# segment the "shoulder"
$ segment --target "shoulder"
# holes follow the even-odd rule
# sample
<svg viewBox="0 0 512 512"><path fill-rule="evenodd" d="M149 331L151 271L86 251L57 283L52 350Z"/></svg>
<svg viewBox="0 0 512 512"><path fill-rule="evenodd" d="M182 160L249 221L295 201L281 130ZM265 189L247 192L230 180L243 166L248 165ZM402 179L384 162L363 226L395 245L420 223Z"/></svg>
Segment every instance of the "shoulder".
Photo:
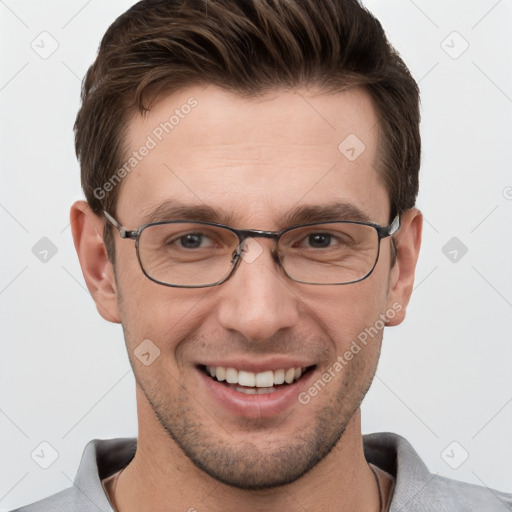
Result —
<svg viewBox="0 0 512 512"><path fill-rule="evenodd" d="M136 438L121 438L117 439L100 440L96 439L89 442L85 447L77 473L72 486L53 495L31 504L17 509L11 512L113 512L102 485L102 480L106 478L128 464L134 456L137 444Z"/></svg>
<svg viewBox="0 0 512 512"><path fill-rule="evenodd" d="M104 492L101 488L89 488L83 489L79 488L75 482L73 486L63 490L57 493L28 505L23 506L10 512L113 512Z"/></svg>
<svg viewBox="0 0 512 512"><path fill-rule="evenodd" d="M73 488L68 488L58 493L36 502L29 505L24 506L11 512L68 512L75 509L74 504L76 502Z"/></svg>
<svg viewBox="0 0 512 512"><path fill-rule="evenodd" d="M432 480L426 485L424 490L420 492L416 501L428 503L429 507L424 509L420 508L416 510L443 510L471 512L493 511L500 512L512 511L512 494L505 493L500 491L483 486L475 485L455 480L437 475L432 475Z"/></svg>
<svg viewBox="0 0 512 512"><path fill-rule="evenodd" d="M483 486L475 485L455 480L431 473L412 446L407 440L397 434L389 433L375 433L363 436L365 456L369 461L391 474L395 479L395 487L390 507L389 512L499 512L512 511L512 495Z"/></svg>

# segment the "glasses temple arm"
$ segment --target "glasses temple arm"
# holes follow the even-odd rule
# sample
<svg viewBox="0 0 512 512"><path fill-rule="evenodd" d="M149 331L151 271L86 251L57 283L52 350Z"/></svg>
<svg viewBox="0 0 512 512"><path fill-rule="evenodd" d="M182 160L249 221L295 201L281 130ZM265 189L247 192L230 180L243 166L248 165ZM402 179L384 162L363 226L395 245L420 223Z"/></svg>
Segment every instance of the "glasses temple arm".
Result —
<svg viewBox="0 0 512 512"><path fill-rule="evenodd" d="M388 227L388 229L387 234L390 236L394 234L400 229L401 225L400 215L398 213Z"/></svg>
<svg viewBox="0 0 512 512"><path fill-rule="evenodd" d="M119 231L121 238L130 238L131 232L132 231L129 231L115 220L108 212L104 210L103 212L105 217L107 220L109 222Z"/></svg>

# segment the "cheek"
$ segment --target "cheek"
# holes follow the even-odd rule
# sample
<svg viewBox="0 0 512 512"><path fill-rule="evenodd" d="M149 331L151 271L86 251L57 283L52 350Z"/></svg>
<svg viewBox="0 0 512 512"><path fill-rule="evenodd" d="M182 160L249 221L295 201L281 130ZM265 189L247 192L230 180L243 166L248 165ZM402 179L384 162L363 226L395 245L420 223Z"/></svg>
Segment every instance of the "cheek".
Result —
<svg viewBox="0 0 512 512"><path fill-rule="evenodd" d="M381 314L385 312L387 305L387 276L381 276L375 273L365 280L348 285L323 289L315 293L303 294L303 301L313 319L333 342L337 354L343 353L358 336L373 326L379 319Z"/></svg>
<svg viewBox="0 0 512 512"><path fill-rule="evenodd" d="M181 342L191 336L205 321L206 310L205 299L212 289L181 289L163 286L148 279L135 261L136 267L131 261L118 267L122 270L117 277L119 296L119 305L127 349L132 352L145 340L150 340L165 354L175 353Z"/></svg>

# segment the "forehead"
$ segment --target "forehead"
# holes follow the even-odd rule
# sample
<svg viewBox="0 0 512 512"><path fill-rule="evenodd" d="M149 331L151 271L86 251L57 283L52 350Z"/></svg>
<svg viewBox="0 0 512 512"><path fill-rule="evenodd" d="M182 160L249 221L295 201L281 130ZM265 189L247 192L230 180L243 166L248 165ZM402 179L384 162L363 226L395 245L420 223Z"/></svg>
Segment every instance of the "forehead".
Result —
<svg viewBox="0 0 512 512"><path fill-rule="evenodd" d="M378 117L369 95L361 89L351 89L341 93L329 94L304 89L272 91L258 97L243 97L211 85L207 87L191 87L160 98L146 116L134 115L127 128L125 147L126 176L122 181L117 210L124 222L138 222L149 215L163 203L207 207L224 213L235 224L245 225L249 222L262 229L274 229L277 218L300 206L311 207L342 202L356 207L373 220L379 221L386 216L389 208L387 194L377 171Z"/></svg>

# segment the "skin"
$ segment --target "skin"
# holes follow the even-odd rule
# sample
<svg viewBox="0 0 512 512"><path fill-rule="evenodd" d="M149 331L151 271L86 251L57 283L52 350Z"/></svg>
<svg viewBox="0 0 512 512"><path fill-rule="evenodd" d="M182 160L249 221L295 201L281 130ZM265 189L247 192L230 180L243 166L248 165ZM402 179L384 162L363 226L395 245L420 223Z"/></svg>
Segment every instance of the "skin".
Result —
<svg viewBox="0 0 512 512"><path fill-rule="evenodd" d="M211 288L181 289L161 286L146 278L139 267L133 241L123 240L114 231L116 252L115 273L102 241L104 219L93 214L84 201L72 205L73 234L84 277L101 315L108 321L122 323L129 357L135 374L139 429L137 454L118 479L116 502L122 512L141 510L161 511L198 509L211 511L246 510L370 511L379 509L376 483L363 455L360 405L376 371L382 340L381 330L307 406L298 402L271 417L237 416L210 400L198 375L197 363L231 357L249 360L272 356L299 357L315 365L316 380L346 351L359 334L397 304L402 308L387 325L401 324L411 294L421 238L422 216L415 207L402 215L402 228L395 236L399 258L392 268L390 238L382 240L379 261L368 279L345 286L316 286L296 283L287 278L271 258L272 240L257 239L263 251L252 263L244 262L227 282ZM127 155L141 146L155 127L193 96L199 103L122 181L115 218L128 229L138 229L147 213L164 201L177 200L191 206L207 205L228 215L230 225L237 228L276 230L284 228L278 219L297 206L320 206L340 201L357 206L375 223L388 225L391 205L378 171L378 115L368 94L355 88L335 95L316 90L273 91L258 98L243 98L210 85L206 88L191 87L160 98L146 117L134 116L128 127L126 142ZM353 163L338 151L338 146L349 134L356 134L367 148ZM160 350L160 355L150 366L143 366L133 353L143 339L150 339Z"/></svg>

